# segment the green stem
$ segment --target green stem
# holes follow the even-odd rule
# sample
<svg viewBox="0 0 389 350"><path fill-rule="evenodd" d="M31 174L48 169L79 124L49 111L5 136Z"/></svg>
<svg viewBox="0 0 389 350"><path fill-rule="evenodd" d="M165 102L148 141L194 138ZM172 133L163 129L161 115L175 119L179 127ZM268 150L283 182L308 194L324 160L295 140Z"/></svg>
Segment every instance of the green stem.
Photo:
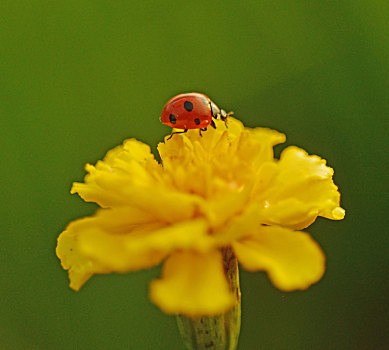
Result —
<svg viewBox="0 0 389 350"><path fill-rule="evenodd" d="M239 273L237 260L231 248L227 247L222 249L224 264L224 270L231 291L236 297L236 302L233 308L225 313L220 315L214 316L190 317L182 315L177 316L178 326L182 337L188 350L235 350L237 346L240 329L241 317L241 296L239 282Z"/></svg>

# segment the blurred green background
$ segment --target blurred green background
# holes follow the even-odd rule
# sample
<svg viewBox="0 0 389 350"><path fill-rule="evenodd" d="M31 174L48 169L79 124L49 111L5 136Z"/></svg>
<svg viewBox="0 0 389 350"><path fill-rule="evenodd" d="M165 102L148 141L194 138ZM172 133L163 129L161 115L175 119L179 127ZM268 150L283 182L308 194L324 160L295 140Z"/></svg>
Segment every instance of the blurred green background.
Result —
<svg viewBox="0 0 389 350"><path fill-rule="evenodd" d="M173 317L165 315L148 301L148 282L159 275L159 268L132 274L93 277L78 294L69 289L67 277L54 253L57 237L69 221L93 213L96 207L68 194L71 182L83 180L85 163L96 161L126 138L135 137L154 146L171 130L158 121L164 102L177 93L195 91L206 93L220 106L235 113L246 125L271 127L287 133L288 141L324 157L335 170L335 182L340 186L343 206L347 211L346 220L339 222L320 219L308 229L327 253L327 272L323 280L306 291L285 294L272 287L265 274L242 272L243 322L239 349L384 349L388 340L388 234L386 218L389 99L389 39L387 1L202 1L190 2L168 1L42 1L0 0L0 119L1 133L0 350L125 349L183 349Z"/></svg>

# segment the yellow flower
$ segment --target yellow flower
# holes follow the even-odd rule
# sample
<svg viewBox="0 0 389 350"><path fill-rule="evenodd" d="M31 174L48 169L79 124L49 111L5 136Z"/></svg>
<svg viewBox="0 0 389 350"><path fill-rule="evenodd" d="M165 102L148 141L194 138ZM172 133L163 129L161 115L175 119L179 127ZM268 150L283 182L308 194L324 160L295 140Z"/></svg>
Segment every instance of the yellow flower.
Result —
<svg viewBox="0 0 389 350"><path fill-rule="evenodd" d="M294 146L286 148L278 160L273 157L273 146L285 141L285 135L273 130L262 128L246 129L239 120L229 117L228 128L220 121L216 121L217 128L207 130L201 138L197 129L183 134L178 134L158 145L161 163L155 159L148 146L134 139L126 140L124 144L109 151L103 161L98 161L95 166L88 164L84 183L74 183L71 192L79 194L85 201L95 202L101 207L94 216L83 218L70 223L58 239L57 254L69 275L71 288L78 290L93 274L135 271L164 263L161 279L153 280L150 286L150 299L167 313L193 316L222 314L233 306L234 300L224 273L221 248L230 247L243 267L252 271L266 271L273 284L280 289L287 291L306 288L320 279L325 271L325 258L318 244L306 233L300 231L314 222L318 215L338 221L344 217L344 210L339 207L340 195L332 180L333 170L318 156L310 156L303 150Z"/></svg>

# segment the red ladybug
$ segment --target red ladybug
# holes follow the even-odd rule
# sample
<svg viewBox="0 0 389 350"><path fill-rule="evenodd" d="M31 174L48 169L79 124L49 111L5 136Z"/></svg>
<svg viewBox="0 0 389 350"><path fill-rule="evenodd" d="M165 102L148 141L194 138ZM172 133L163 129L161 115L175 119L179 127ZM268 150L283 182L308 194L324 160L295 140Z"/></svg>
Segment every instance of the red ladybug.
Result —
<svg viewBox="0 0 389 350"><path fill-rule="evenodd" d="M228 113L216 106L216 104L210 100L209 96L199 93L184 93L186 94L181 94L174 97L167 102L163 109L161 117L161 121L165 124L173 128L180 129L184 129L184 131L174 131L168 139L170 139L175 133L183 133L188 131L188 129L200 129L200 137L201 135L201 131L206 131L208 126L210 125L215 128L217 128L212 118L226 121L227 117L232 114L232 112Z"/></svg>

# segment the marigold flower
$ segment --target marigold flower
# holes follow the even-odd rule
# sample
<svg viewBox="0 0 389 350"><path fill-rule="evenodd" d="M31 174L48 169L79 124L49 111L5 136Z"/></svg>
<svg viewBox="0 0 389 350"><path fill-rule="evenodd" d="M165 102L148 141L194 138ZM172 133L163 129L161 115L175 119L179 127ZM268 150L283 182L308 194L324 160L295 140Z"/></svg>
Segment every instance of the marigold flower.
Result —
<svg viewBox="0 0 389 350"><path fill-rule="evenodd" d="M71 222L58 239L57 253L64 269L68 270L71 288L78 290L93 274L134 271L155 266L164 261L162 277L150 283L150 299L166 313L194 316L223 314L233 306L234 298L227 282L223 267L222 249L231 248L241 265L251 271L266 271L273 284L281 290L289 291L306 288L320 279L325 271L325 257L319 246L307 233L300 231L313 223L318 216L336 220L343 219L345 212L339 205L340 195L332 179L333 171L323 159L294 146L286 147L278 160L273 157L273 146L285 141L285 135L266 128L246 129L239 120L229 117L228 129L222 121L216 121L216 129L211 128L200 136L197 130L190 130L184 134L178 134L158 145L161 163L154 158L149 146L132 139L108 152L104 159L95 165L86 165L87 174L84 183L74 183L71 192L79 194L85 201L95 202L101 207L95 215Z"/></svg>

